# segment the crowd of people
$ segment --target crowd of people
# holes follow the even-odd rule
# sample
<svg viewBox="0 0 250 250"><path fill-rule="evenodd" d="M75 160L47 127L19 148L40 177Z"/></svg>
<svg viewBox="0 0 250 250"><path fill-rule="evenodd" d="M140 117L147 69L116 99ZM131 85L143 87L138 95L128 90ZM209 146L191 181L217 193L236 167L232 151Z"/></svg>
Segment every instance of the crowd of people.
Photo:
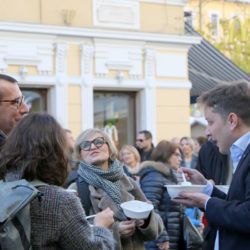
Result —
<svg viewBox="0 0 250 250"><path fill-rule="evenodd" d="M29 181L39 180L45 184L37 188L43 195L41 199L34 199L30 206L31 228L31 249L93 249L138 250L143 249L186 250L183 234L183 219L185 213L204 236L203 250L212 250L249 249L250 229L248 222L250 218L249 188L250 168L250 86L246 83L230 85L220 85L200 96L197 101L203 105L207 124L206 135L193 139L187 136L173 137L171 141L162 140L154 147L151 133L147 130L140 131L135 138L135 145L122 145L119 152L108 134L98 128L91 128L84 131L74 140L71 130L63 129L51 115L38 113L30 114L16 80L8 75L0 74L0 180L11 181L22 179ZM150 203L154 208L148 217L139 221L133 218L127 218L121 208L122 202L137 200ZM183 181L183 173L189 182L206 186L202 193L182 192L179 199L171 199L165 184L174 185ZM231 184L228 194L222 192L214 185ZM92 221L86 218L94 214ZM73 194L67 190L74 190Z"/></svg>

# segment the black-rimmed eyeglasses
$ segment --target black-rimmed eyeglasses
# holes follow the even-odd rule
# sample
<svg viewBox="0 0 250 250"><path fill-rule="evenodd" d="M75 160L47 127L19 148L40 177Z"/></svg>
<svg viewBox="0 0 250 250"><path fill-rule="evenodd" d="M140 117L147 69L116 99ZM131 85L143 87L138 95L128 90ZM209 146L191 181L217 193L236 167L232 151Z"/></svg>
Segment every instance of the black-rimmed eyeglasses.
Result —
<svg viewBox="0 0 250 250"><path fill-rule="evenodd" d="M18 110L23 102L24 102L25 98L24 96L21 96L12 100L0 100L0 102L8 102L14 105L16 105L16 106Z"/></svg>
<svg viewBox="0 0 250 250"><path fill-rule="evenodd" d="M84 141L80 144L80 148L85 151L89 151L91 148L92 142L96 148L98 148L102 147L105 143L105 141L103 137L98 137L93 140L91 141Z"/></svg>

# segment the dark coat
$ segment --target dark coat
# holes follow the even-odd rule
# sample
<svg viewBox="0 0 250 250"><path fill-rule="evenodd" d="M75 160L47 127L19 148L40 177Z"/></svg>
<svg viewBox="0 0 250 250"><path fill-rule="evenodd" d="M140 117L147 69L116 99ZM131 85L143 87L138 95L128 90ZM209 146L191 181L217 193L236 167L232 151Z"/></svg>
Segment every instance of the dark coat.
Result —
<svg viewBox="0 0 250 250"><path fill-rule="evenodd" d="M210 140L209 140L200 148L196 169L203 174L206 179L212 179L215 183L217 185L225 185L226 183L226 176L227 160L228 162L227 155L220 154L218 147Z"/></svg>
<svg viewBox="0 0 250 250"><path fill-rule="evenodd" d="M145 245L147 250L158 249L156 244L160 242L170 241L170 249L185 249L181 247L181 232L182 234L181 226L182 222L183 210L182 206L176 203L172 202L170 197L165 186L163 185L169 184L173 184L173 185L177 183L176 177L174 176L173 172L167 165L160 162L146 161L141 166L141 171L139 172L141 189L142 189L148 200L149 200L154 204L155 211L159 213L165 225L165 229L158 239L153 242L147 242Z"/></svg>
<svg viewBox="0 0 250 250"><path fill-rule="evenodd" d="M218 148L212 140L208 140L207 142L203 144L199 152L197 164L196 169L203 174L206 179L212 179L215 183L217 185L225 185L226 183L227 168L228 156L220 153ZM216 236L216 231L218 230L214 229L208 222L208 224L203 231L204 242L203 245L203 250L210 250L214 248L214 243Z"/></svg>
<svg viewBox="0 0 250 250"><path fill-rule="evenodd" d="M242 157L235 172L227 195L226 195L215 187L212 194L213 197L208 200L205 213L208 221L214 228L219 229L219 250L233 250L237 249L244 250L248 250L250 246L250 175L250 144L249 144Z"/></svg>
<svg viewBox="0 0 250 250"><path fill-rule="evenodd" d="M148 151L143 151L143 149L137 148L138 151L141 159L141 162L152 160L152 152L154 148L154 147L153 143L152 146L150 150Z"/></svg>
<svg viewBox="0 0 250 250"><path fill-rule="evenodd" d="M0 151L1 149L1 148L5 142L6 140L6 135L2 132L4 131L0 130Z"/></svg>

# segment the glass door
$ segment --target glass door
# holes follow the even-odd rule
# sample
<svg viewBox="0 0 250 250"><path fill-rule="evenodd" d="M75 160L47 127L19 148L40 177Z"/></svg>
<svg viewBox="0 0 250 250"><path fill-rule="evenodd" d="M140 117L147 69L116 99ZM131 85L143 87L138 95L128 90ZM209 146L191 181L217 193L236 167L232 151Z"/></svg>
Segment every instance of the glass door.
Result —
<svg viewBox="0 0 250 250"><path fill-rule="evenodd" d="M21 88L21 90L23 94L25 97L25 102L29 108L29 112L31 113L42 112L47 112L47 89L26 88Z"/></svg>
<svg viewBox="0 0 250 250"><path fill-rule="evenodd" d="M102 129L110 135L118 150L122 145L127 144L134 145L135 135L135 92L118 92L94 91L94 127Z"/></svg>

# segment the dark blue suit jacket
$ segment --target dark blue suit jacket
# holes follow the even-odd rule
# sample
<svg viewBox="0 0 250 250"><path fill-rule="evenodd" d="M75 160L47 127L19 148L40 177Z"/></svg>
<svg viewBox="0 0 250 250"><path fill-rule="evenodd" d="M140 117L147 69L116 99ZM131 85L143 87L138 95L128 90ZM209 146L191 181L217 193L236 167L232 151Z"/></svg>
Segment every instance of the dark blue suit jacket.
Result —
<svg viewBox="0 0 250 250"><path fill-rule="evenodd" d="M250 144L249 144L242 157L235 172L230 186L229 191L227 196L215 187L213 191L212 197L207 203L206 210L205 214L208 221L211 225L219 230L219 250L249 250L250 248Z"/></svg>

